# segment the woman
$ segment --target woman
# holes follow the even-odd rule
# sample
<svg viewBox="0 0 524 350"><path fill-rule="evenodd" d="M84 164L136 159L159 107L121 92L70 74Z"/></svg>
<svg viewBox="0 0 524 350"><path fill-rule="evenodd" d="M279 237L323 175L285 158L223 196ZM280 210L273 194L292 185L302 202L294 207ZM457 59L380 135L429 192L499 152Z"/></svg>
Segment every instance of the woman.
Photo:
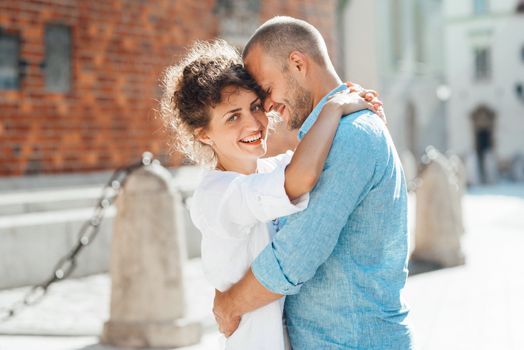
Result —
<svg viewBox="0 0 524 350"><path fill-rule="evenodd" d="M194 224L202 233L202 260L206 276L217 290L225 291L243 276L256 256L269 242L278 229L278 218L306 209L309 198L308 194L315 185L321 173L340 119L344 115L368 108L377 109L382 104L376 98L369 102L357 93L338 93L327 102L314 125L294 151L265 159L267 135L276 116L263 110L265 94L244 69L241 58L233 48L222 40L209 43L196 43L180 63L167 69L163 79L164 93L161 103L161 114L165 121L174 130L179 149L197 163L209 167L193 197L190 213ZM275 350L289 348L282 322L283 299L243 316L240 326L234 334L226 340L226 349Z"/></svg>

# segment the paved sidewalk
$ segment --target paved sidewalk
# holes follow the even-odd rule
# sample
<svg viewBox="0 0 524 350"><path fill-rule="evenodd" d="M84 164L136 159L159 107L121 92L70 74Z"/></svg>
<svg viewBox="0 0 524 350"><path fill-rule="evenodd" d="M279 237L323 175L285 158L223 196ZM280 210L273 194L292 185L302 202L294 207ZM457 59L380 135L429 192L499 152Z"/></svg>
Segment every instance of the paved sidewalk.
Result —
<svg viewBox="0 0 524 350"><path fill-rule="evenodd" d="M68 280L62 282L51 287L47 295L40 304L24 310L14 319L0 325L0 350L60 350L64 349L73 350L87 349L92 350L108 350L116 348L98 345L98 336L101 332L104 323L109 317L110 279L108 274L102 274L84 278ZM211 313L212 301L214 290L206 281L203 275L199 259L192 259L185 265L185 284L187 307L187 318L201 322L205 334L200 345L181 349L188 350L213 350L219 348L219 336ZM19 288L11 290L0 291L0 307L10 305L22 297L28 288Z"/></svg>
<svg viewBox="0 0 524 350"><path fill-rule="evenodd" d="M459 350L524 350L524 267L524 185L509 184L483 187L469 191L464 200L464 212L466 231L463 241L467 261L464 266L416 275L409 278L406 290L406 297L412 307L412 319L415 329L418 349L431 350L455 349Z"/></svg>
<svg viewBox="0 0 524 350"><path fill-rule="evenodd" d="M517 350L524 349L524 322L521 318L524 313L524 205L524 185L500 185L475 189L465 197L464 208L466 231L464 245L467 261L465 266L416 275L409 278L405 295L412 308L412 320L415 329L417 349L428 350L481 350L486 349ZM50 290L50 295L39 305L23 312L18 318L0 326L0 350L117 350L111 347L104 347L97 344L103 322L108 318L109 287L110 283L107 275L98 275L91 277L63 282ZM199 260L191 260L185 269L188 310L188 317L203 321L205 333L201 344L182 350L219 350L218 335L210 313L213 291L203 278ZM25 289L0 291L0 306L6 305L20 297ZM55 336L28 336L43 333ZM4 335L15 332L20 335Z"/></svg>

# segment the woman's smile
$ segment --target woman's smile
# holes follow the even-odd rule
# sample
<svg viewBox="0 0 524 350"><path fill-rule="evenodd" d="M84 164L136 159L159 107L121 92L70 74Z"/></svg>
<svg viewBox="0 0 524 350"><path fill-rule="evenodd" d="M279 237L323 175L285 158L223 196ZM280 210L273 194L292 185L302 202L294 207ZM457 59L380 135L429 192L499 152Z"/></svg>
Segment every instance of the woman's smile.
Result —
<svg viewBox="0 0 524 350"><path fill-rule="evenodd" d="M240 140L242 143L250 145L259 145L262 143L263 135L262 131L258 131L258 132L252 134L248 136L241 139Z"/></svg>

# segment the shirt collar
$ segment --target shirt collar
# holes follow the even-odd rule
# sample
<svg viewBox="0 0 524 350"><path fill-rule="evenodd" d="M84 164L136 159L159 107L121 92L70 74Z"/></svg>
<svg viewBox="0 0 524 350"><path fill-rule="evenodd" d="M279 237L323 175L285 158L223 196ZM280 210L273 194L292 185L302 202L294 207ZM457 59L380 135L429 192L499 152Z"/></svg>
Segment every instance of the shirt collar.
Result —
<svg viewBox="0 0 524 350"><path fill-rule="evenodd" d="M324 105L329 97L334 94L347 88L346 84L342 84L332 90L320 100L313 110L306 119L299 130L298 135L298 139L301 140L310 129L318 117Z"/></svg>

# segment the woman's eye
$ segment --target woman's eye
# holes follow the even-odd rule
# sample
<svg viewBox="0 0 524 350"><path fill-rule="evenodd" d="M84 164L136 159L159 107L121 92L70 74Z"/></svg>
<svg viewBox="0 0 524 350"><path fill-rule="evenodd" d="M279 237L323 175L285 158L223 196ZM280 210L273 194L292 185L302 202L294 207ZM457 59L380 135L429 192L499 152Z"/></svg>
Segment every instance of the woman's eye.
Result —
<svg viewBox="0 0 524 350"><path fill-rule="evenodd" d="M257 103L252 106L252 112L256 112L264 110L263 109L262 105L261 103Z"/></svg>
<svg viewBox="0 0 524 350"><path fill-rule="evenodd" d="M234 115L230 116L227 120L227 122L233 122L237 120L238 119L238 115Z"/></svg>

